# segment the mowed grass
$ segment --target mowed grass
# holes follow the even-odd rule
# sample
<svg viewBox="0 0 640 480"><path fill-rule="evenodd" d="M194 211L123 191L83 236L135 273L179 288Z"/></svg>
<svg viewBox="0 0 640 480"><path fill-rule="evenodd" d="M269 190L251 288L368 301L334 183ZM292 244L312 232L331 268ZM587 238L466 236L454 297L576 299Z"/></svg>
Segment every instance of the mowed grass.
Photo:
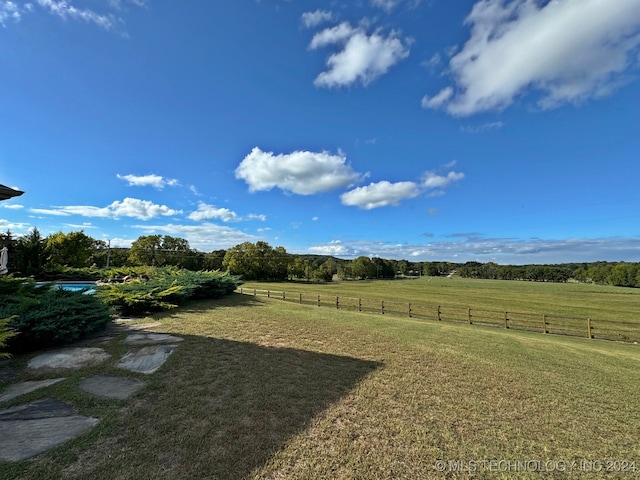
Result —
<svg viewBox="0 0 640 480"><path fill-rule="evenodd" d="M0 464L0 479L48 479L67 478L118 479L390 479L470 478L468 472L452 471L451 464L474 469L473 478L602 478L604 473L581 470L580 461L598 462L593 469L605 468L609 460L614 468L640 468L640 350L637 345L512 331L327 309L244 295L232 295L221 300L201 302L153 318L162 324L154 330L182 335L185 340L158 372L147 378L151 384L135 398L123 402L98 400L77 392L77 379L91 372L79 372L69 380L29 396L29 400L53 396L72 402L81 413L98 416L102 423L89 434L27 462ZM524 472L522 465L532 466L536 460L547 470L577 462L571 471ZM637 478L637 472L612 472L607 478ZM481 466L483 460L502 461L492 471ZM106 349L121 354L121 345L115 340ZM503 462L520 463L518 473ZM28 359L15 358L16 369Z"/></svg>
<svg viewBox="0 0 640 480"><path fill-rule="evenodd" d="M575 283L554 283L469 279L454 276L453 278L439 277L425 277L405 280L349 281L326 283L282 282L248 282L241 286L246 292L253 289L270 290L275 292L302 293L386 300L397 302L417 302L436 305L504 311L525 312L609 320L640 322L640 289Z"/></svg>

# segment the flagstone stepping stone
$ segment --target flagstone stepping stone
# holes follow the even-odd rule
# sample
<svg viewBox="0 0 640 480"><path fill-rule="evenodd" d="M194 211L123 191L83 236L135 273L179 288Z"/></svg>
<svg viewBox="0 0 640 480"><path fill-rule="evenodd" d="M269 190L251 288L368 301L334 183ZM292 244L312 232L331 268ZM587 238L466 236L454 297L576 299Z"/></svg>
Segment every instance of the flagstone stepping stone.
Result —
<svg viewBox="0 0 640 480"><path fill-rule="evenodd" d="M131 350L124 355L116 365L118 367L132 371L147 374L153 373L162 365L177 346L178 345L157 345L153 346L147 346Z"/></svg>
<svg viewBox="0 0 640 480"><path fill-rule="evenodd" d="M28 362L28 368L32 370L47 369L77 369L100 364L107 360L111 355L101 348L69 348L61 350L43 354L36 356Z"/></svg>
<svg viewBox="0 0 640 480"><path fill-rule="evenodd" d="M94 376L82 379L79 383L80 390L95 395L99 397L122 400L127 399L146 386L146 382L140 380L106 375L94 375Z"/></svg>
<svg viewBox="0 0 640 480"><path fill-rule="evenodd" d="M183 341L183 339L169 334L165 334L153 332L141 332L137 333L129 334L124 341L125 344L136 345L179 342Z"/></svg>
<svg viewBox="0 0 640 480"><path fill-rule="evenodd" d="M18 397L19 396L54 384L66 379L64 378L57 378L53 379L49 379L40 381L27 381L18 383L10 386L0 397L0 402L8 401Z"/></svg>
<svg viewBox="0 0 640 480"><path fill-rule="evenodd" d="M89 430L100 422L96 418L80 416L69 404L53 399L45 399L4 410L0 410L0 461L19 461L35 456L63 443Z"/></svg>

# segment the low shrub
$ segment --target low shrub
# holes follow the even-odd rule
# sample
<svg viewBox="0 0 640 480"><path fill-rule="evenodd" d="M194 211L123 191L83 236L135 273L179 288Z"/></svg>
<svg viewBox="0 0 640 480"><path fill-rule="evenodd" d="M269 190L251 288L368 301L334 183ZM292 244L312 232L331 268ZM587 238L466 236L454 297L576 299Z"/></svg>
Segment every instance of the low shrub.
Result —
<svg viewBox="0 0 640 480"><path fill-rule="evenodd" d="M16 333L10 329L9 329L7 325L11 318L7 318L5 319L0 319L0 359L10 357L9 353L3 351L6 347L6 343L9 338L13 337Z"/></svg>
<svg viewBox="0 0 640 480"><path fill-rule="evenodd" d="M25 279L2 278L0 282L0 318L12 317L6 325L16 334L6 342L10 352L22 352L63 345L74 342L105 327L111 319L111 309L93 295L53 288L49 285L37 286L32 282Z"/></svg>
<svg viewBox="0 0 640 480"><path fill-rule="evenodd" d="M226 272L213 271L207 272L197 272L167 268L144 271L148 279L134 279L127 283L112 283L100 286L95 294L108 305L116 307L123 315L137 315L174 308L192 299L213 299L233 292L241 283L239 277L231 275Z"/></svg>

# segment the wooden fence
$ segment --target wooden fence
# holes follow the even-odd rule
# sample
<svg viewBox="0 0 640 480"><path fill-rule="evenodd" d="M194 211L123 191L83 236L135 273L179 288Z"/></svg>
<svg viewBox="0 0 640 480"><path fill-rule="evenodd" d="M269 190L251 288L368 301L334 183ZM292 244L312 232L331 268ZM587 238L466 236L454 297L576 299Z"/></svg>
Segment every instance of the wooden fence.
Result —
<svg viewBox="0 0 640 480"><path fill-rule="evenodd" d="M628 342L640 342L640 323L558 315L483 309L458 306L433 304L421 302L405 302L320 294L253 289L239 287L236 291L241 294L256 296L262 296L305 305L311 305L353 311L431 320L462 323L551 334L576 336Z"/></svg>

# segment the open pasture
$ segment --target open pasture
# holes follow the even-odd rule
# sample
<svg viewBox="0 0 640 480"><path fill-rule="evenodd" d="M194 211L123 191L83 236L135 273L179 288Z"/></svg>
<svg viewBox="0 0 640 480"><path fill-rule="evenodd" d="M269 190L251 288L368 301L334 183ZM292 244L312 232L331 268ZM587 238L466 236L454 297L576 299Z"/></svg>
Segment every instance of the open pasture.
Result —
<svg viewBox="0 0 640 480"><path fill-rule="evenodd" d="M573 335L598 338L627 341L640 341L640 289L571 283L565 284L435 277L425 277L411 280L342 282L326 283L272 282L249 282L241 286L243 294L252 294L255 290L258 295L282 298L292 302L358 311L366 311L418 318L459 322L522 329L531 331Z"/></svg>

